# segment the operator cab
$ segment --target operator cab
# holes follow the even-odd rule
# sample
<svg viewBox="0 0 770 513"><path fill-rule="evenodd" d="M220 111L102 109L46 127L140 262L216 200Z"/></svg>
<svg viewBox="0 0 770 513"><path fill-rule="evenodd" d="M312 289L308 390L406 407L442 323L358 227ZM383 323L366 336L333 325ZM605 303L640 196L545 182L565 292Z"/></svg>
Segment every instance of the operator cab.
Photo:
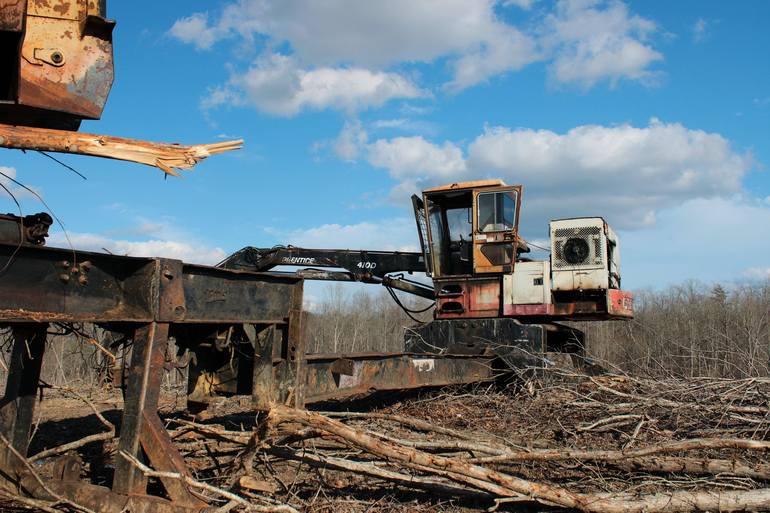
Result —
<svg viewBox="0 0 770 513"><path fill-rule="evenodd" d="M415 194L412 198L422 250L428 267L428 274L435 278L511 273L515 262L514 254L530 251L518 235L518 221L522 186L507 186L502 180L484 180L479 181L455 183L450 185L426 189L421 199Z"/></svg>

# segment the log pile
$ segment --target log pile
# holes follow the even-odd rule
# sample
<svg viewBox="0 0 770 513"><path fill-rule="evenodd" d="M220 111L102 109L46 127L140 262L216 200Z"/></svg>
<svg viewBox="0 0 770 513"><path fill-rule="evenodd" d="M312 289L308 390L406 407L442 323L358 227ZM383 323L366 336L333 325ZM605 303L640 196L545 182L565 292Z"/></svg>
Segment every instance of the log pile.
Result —
<svg viewBox="0 0 770 513"><path fill-rule="evenodd" d="M446 390L367 411L312 412L277 405L255 421L253 413L236 412L204 419L175 414L168 421L173 438L194 472L188 483L225 511L267 510L286 511L429 511L519 510L529 504L556 510L598 512L770 511L770 380L758 378L741 380L703 379L648 380L623 376L567 376L536 381L511 389Z"/></svg>

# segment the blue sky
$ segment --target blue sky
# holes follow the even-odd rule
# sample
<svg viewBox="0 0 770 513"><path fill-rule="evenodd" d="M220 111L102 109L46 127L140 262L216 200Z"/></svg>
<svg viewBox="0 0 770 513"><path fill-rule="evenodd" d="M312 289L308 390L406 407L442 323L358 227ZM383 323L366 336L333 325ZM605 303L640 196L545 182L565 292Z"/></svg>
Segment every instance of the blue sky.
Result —
<svg viewBox="0 0 770 513"><path fill-rule="evenodd" d="M0 168L39 191L65 226L76 247L140 255L170 256L210 264L245 245L269 246L284 243L321 247L388 249L417 247L408 196L427 186L467 179L499 177L524 186L522 225L525 237L543 241L549 218L602 214L621 234L623 284L629 288L661 287L687 280L733 282L770 277L770 60L769 3L764 1L722 2L487 0L242 0L238 1L110 2L108 15L117 20L115 35L116 81L101 121L83 122L82 131L191 144L244 137L244 150L209 159L179 179L165 179L157 170L127 163L71 156L59 157L89 177L86 182L40 155L0 150ZM35 199L20 192L25 214L42 209ZM54 231L53 244L65 244L61 230ZM8 198L1 198L7 212L16 208Z"/></svg>

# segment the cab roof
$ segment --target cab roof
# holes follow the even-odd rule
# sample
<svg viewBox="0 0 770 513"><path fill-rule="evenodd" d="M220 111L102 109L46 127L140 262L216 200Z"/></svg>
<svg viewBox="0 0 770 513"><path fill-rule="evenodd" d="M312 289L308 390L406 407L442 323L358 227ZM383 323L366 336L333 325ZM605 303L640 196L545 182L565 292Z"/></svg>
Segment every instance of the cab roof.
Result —
<svg viewBox="0 0 770 513"><path fill-rule="evenodd" d="M423 190L423 193L428 193L466 189L470 189L492 187L500 187L508 185L503 180L499 179L489 179L487 180L482 180L462 182L457 182L446 185L439 186L428 188Z"/></svg>

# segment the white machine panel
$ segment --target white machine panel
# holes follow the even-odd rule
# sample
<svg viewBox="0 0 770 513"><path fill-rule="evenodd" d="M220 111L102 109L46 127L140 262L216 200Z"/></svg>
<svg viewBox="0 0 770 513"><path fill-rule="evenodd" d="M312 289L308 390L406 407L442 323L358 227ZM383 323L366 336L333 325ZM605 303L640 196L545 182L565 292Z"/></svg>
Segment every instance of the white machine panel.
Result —
<svg viewBox="0 0 770 513"><path fill-rule="evenodd" d="M551 303L550 262L546 261L533 261L529 262L517 262L511 275L504 276L504 294L509 304L519 305L528 304L546 304Z"/></svg>

